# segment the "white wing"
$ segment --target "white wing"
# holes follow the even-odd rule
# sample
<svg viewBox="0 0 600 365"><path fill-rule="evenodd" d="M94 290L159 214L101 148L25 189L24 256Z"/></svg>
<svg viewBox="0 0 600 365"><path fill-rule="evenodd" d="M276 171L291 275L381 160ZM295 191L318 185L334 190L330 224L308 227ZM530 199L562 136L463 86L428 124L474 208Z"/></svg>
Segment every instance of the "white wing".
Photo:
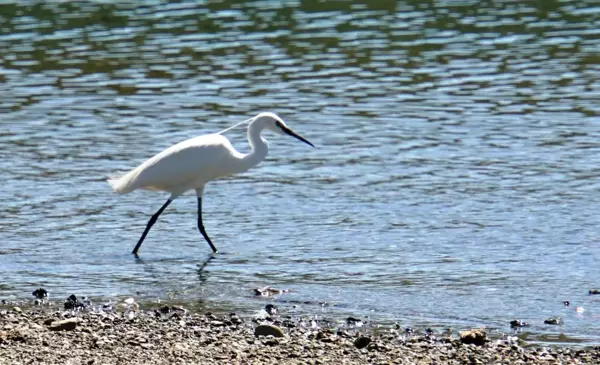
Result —
<svg viewBox="0 0 600 365"><path fill-rule="evenodd" d="M110 179L109 182L115 191L119 193L127 193L136 189L148 189L169 191L186 190L193 188L192 184L202 184L216 178L228 175L235 162L234 154L237 153L225 137L217 134L196 137L182 142L168 148L146 161L136 168L118 179Z"/></svg>

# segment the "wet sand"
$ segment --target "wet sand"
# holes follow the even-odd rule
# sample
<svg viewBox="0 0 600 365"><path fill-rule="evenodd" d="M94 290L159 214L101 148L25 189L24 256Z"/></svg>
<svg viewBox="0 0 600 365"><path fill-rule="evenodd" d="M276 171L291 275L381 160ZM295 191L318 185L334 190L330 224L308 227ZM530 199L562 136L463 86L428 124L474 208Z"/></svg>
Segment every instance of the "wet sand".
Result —
<svg viewBox="0 0 600 365"><path fill-rule="evenodd" d="M264 318L241 318L234 314L190 313L179 307L160 307L143 309L134 304L127 309L65 310L56 306L36 306L21 308L8 305L0 306L0 364L265 364L600 364L600 349L523 347L515 342L504 339L482 341L477 332L471 339L477 344L469 344L466 336L448 334L435 336L407 334L404 329L387 329L376 332L352 325L324 328L301 318L287 318L276 315ZM265 336L256 332L271 333Z"/></svg>

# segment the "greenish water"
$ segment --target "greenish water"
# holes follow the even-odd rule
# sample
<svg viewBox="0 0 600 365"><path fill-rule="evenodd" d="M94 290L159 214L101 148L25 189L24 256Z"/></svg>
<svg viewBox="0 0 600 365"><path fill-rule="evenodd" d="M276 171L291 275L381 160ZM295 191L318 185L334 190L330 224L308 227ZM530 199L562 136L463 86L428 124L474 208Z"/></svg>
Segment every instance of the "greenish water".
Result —
<svg viewBox="0 0 600 365"><path fill-rule="evenodd" d="M172 300L196 306L254 311L273 300L284 314L316 314L343 318L350 315L417 326L461 328L482 325L510 334L509 321L516 318L532 323L530 339L564 338L598 344L600 297L587 295L589 289L599 287L600 121L600 7L596 1L501 2L497 1L263 1L177 2L146 1L119 4L111 2L2 2L0 8L0 201L0 298L27 298L32 290L43 285L56 299L74 294L101 297L135 296L140 301ZM194 196L182 197L169 207L148 236L138 261L129 254L150 217L168 197L157 192L136 192L122 197L112 193L104 180L110 175L130 169L169 145L196 135L215 132L262 111L274 111L319 148L311 149L284 137L270 136L270 156L247 174L208 185L205 200L205 226L222 253L208 261L210 250L197 231ZM266 285L293 290L274 299L254 299L252 289ZM227 134L238 149L247 151L244 133L240 130ZM560 314L566 323L558 327L543 325L543 319Z"/></svg>

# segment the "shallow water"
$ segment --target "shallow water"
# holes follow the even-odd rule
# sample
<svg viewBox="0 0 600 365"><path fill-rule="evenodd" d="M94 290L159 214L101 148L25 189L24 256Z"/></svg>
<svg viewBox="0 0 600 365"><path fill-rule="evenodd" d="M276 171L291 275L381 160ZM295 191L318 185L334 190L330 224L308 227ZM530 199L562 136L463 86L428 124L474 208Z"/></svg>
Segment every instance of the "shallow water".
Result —
<svg viewBox="0 0 600 365"><path fill-rule="evenodd" d="M600 286L599 206L600 124L600 9L595 1L543 1L539 8L529 3L382 1L367 6L358 1L328 2L306 1L175 3L148 1L141 5L100 3L0 4L0 171L3 183L0 195L0 298L26 298L35 287L44 286L56 299L74 294L102 297L134 296L142 301L170 300L203 307L253 312L269 300L253 298L252 288L268 285L293 291L272 300L286 313L314 313L341 318L350 315L411 326L454 327L487 326L510 334L509 321L516 318L532 323L530 340L550 341L562 332L572 340L600 344L600 296L587 296L588 290ZM193 194L177 199L153 227L136 260L130 253L146 223L168 196L158 192L136 192L121 197L111 192L106 177L130 169L171 144L199 134L214 132L266 110L275 112L318 147L314 149L289 138L269 135L270 157L248 173L208 185L204 201L205 225L221 253L209 260L210 249L196 230L196 203ZM248 151L243 129L226 134L241 151ZM544 326L543 319L560 314L566 322L560 327Z"/></svg>

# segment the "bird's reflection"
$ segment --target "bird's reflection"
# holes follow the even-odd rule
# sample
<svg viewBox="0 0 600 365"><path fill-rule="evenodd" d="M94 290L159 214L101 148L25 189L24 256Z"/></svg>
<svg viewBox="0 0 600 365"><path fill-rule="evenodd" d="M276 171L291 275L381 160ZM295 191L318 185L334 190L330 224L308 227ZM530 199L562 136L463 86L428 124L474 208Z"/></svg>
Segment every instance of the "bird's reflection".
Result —
<svg viewBox="0 0 600 365"><path fill-rule="evenodd" d="M161 281L160 277L164 274L156 270L155 264L160 263L167 263L175 261L181 262L181 259L173 258L167 258L155 260L146 260L142 258L137 253L134 257L135 263L142 265L144 270L149 274L149 276L157 282ZM207 281L208 277L208 273L206 269L209 263L216 258L216 254L212 253L205 258L201 261L197 263L196 271L199 283L203 284Z"/></svg>
<svg viewBox="0 0 600 365"><path fill-rule="evenodd" d="M196 270L200 284L204 284L208 278L208 272L205 270L207 266L216 256L213 252L202 263L199 263Z"/></svg>

